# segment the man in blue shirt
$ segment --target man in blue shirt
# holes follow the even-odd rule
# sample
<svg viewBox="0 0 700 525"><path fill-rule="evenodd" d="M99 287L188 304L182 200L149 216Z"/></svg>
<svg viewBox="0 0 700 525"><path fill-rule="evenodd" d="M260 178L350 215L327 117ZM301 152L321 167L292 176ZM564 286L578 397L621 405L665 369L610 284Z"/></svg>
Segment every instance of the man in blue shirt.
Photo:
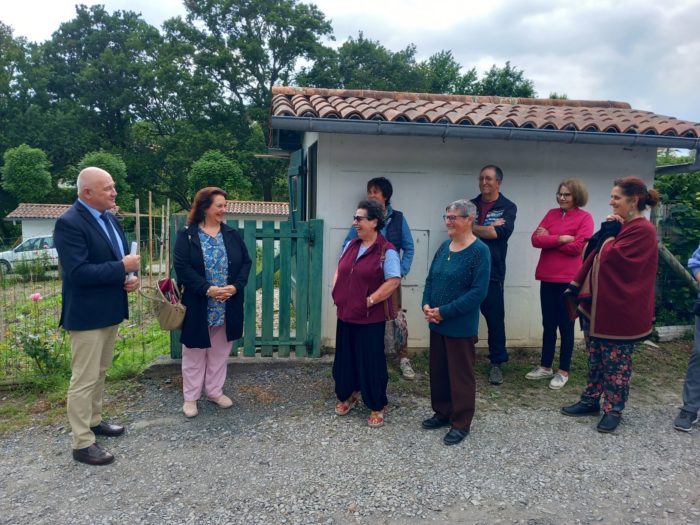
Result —
<svg viewBox="0 0 700 525"><path fill-rule="evenodd" d="M118 436L124 432L124 426L110 424L102 420L102 399L106 372L110 365L119 325L128 315L127 293L133 292L138 288L139 280L134 274L140 267L140 256L130 254L122 228L109 211L114 208L117 193L113 179L108 172L96 167L89 167L80 172L77 180L78 198L70 209L56 221L54 239L62 271L62 306L60 324L70 334L72 359L71 364L72 374L67 396L67 413L72 430L73 458L77 461L93 465L105 465L114 461L114 456L96 442L96 436Z"/></svg>
<svg viewBox="0 0 700 525"><path fill-rule="evenodd" d="M700 409L700 312L697 307L700 303L696 303L695 316L694 347L690 358L683 390L683 405L677 417L674 422L675 429L686 432L690 432L693 426L698 420L698 412ZM688 261L688 266L696 280L700 282L700 245Z"/></svg>
<svg viewBox="0 0 700 525"><path fill-rule="evenodd" d="M386 211L386 224L379 232L395 246L400 257L401 278L407 276L411 268L414 252L414 242L408 225L403 213L392 208L390 201L393 194L393 188L391 182L383 177L376 177L367 182L367 197L382 203ZM406 342L398 352L400 367L403 377L410 380L416 378L409 359L407 348L407 333ZM343 246L358 235L355 228L351 227L345 240ZM399 292L399 300L401 296Z"/></svg>

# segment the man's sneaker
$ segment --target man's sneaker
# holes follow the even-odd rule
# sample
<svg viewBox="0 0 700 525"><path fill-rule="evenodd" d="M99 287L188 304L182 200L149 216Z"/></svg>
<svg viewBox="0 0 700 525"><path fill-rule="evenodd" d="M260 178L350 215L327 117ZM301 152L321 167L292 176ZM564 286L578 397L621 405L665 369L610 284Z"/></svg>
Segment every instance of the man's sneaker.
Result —
<svg viewBox="0 0 700 525"><path fill-rule="evenodd" d="M555 390L561 389L568 381L569 378L568 375L563 375L557 372L551 380L549 384L549 388Z"/></svg>
<svg viewBox="0 0 700 525"><path fill-rule="evenodd" d="M525 377L531 380L535 380L549 378L553 377L554 374L551 368L548 370L541 366L540 366L527 373Z"/></svg>
<svg viewBox="0 0 700 525"><path fill-rule="evenodd" d="M680 431L691 432L692 426L698 422L698 415L688 411L681 409L679 414L674 421L674 428Z"/></svg>
<svg viewBox="0 0 700 525"><path fill-rule="evenodd" d="M503 377L500 365L491 365L489 376L489 382L494 385L499 385L503 383Z"/></svg>
<svg viewBox="0 0 700 525"><path fill-rule="evenodd" d="M403 378L409 380L413 380L416 375L414 371L408 358L402 358L400 362L400 368Z"/></svg>

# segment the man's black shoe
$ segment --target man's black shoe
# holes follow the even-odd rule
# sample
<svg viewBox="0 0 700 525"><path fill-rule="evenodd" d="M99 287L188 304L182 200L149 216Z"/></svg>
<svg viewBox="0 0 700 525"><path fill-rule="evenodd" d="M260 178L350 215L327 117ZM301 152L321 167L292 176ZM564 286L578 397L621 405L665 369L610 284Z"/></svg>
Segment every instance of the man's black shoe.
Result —
<svg viewBox="0 0 700 525"><path fill-rule="evenodd" d="M618 412L610 412L603 415L597 426L598 432L605 433L611 433L615 431L620 422L621 418L621 414Z"/></svg>
<svg viewBox="0 0 700 525"><path fill-rule="evenodd" d="M597 416L600 411L600 407L598 403L589 404L581 401L569 406L561 408L561 413L568 416L578 417L579 416Z"/></svg>
<svg viewBox="0 0 700 525"><path fill-rule="evenodd" d="M453 427L445 436L443 439L444 445L454 445L459 443L469 434L469 430L463 430L457 429Z"/></svg>
<svg viewBox="0 0 700 525"><path fill-rule="evenodd" d="M101 421L98 425L90 428L91 431L96 435L100 435L104 436L113 437L118 436L124 433L124 426L114 425Z"/></svg>
<svg viewBox="0 0 700 525"><path fill-rule="evenodd" d="M73 449L72 453L74 460L87 464L94 465L106 465L110 463L114 460L114 456L99 445L100 444L95 443L88 447L80 449Z"/></svg>
<svg viewBox="0 0 700 525"><path fill-rule="evenodd" d="M436 414L431 417L431 418L427 419L422 422L422 427L429 430L436 429L450 425L449 419L445 419L441 418Z"/></svg>

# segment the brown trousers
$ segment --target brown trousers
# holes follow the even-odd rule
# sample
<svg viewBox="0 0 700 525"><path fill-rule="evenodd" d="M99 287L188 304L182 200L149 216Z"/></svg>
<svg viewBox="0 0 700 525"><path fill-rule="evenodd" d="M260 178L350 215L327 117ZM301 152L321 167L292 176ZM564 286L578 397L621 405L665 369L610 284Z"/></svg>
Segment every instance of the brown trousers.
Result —
<svg viewBox="0 0 700 525"><path fill-rule="evenodd" d="M475 410L476 387L475 370L475 344L479 338L475 337L455 338L442 335L430 330L430 346L429 367L431 398L432 408L439 417L450 420L452 428L469 431Z"/></svg>

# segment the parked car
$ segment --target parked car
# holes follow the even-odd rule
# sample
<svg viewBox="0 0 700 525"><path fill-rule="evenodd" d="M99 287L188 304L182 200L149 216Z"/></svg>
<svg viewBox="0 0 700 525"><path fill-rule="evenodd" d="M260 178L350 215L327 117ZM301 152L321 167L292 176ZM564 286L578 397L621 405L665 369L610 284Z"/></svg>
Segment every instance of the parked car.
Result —
<svg viewBox="0 0 700 525"><path fill-rule="evenodd" d="M8 251L0 252L0 270L6 273L10 273L15 270L16 265L22 261L28 262L38 260L46 260L48 265L53 268L58 267L58 255L54 245L53 235L30 237L13 249Z"/></svg>

